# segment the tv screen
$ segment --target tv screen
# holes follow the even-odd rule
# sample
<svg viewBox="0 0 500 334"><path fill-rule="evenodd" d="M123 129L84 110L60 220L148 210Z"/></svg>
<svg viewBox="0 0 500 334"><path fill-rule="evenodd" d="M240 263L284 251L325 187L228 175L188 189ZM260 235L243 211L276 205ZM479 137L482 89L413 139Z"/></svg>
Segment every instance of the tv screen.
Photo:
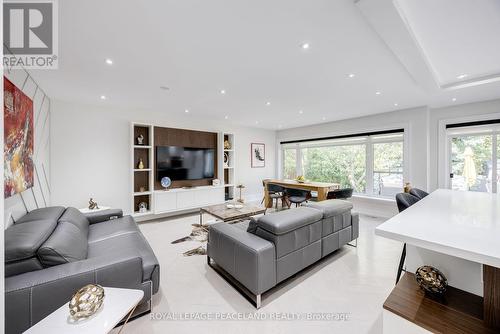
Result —
<svg viewBox="0 0 500 334"><path fill-rule="evenodd" d="M214 178L215 160L215 151L214 149L171 146L156 146L156 168L157 178L159 182L165 175L172 180L194 180L210 178Z"/></svg>

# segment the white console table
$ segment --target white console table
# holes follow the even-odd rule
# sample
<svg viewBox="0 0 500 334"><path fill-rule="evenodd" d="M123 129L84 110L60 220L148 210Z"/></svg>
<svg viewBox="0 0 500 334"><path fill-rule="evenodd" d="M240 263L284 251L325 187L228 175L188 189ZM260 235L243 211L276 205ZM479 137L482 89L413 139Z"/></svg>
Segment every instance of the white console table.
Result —
<svg viewBox="0 0 500 334"><path fill-rule="evenodd" d="M223 203L225 202L224 193L224 185L218 186L202 186L190 188L177 188L166 190L159 190L154 192L154 213L157 214L171 213L179 211L189 210L211 205Z"/></svg>
<svg viewBox="0 0 500 334"><path fill-rule="evenodd" d="M375 231L377 235L400 241L412 246L413 250L424 249L420 254L427 254L420 260L432 262L432 257L449 256L449 261L442 261L442 266L451 272L459 270L456 263L476 263L478 267L482 265L483 287L484 323L490 327L500 327L500 216L500 196L493 194L440 189L432 193L409 208L377 227ZM479 275L477 284L481 284ZM454 286L460 290L464 287ZM455 277L449 277L450 282ZM413 255L407 253L407 257Z"/></svg>

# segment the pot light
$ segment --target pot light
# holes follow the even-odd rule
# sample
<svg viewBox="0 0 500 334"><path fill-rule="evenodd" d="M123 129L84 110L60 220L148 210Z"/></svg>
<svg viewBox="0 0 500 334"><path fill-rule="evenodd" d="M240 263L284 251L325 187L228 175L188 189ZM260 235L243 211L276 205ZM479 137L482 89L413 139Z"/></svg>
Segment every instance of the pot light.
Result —
<svg viewBox="0 0 500 334"><path fill-rule="evenodd" d="M465 74L460 74L462 75L459 75L458 74L457 79L463 79L467 77L469 75Z"/></svg>
<svg viewBox="0 0 500 334"><path fill-rule="evenodd" d="M101 95L100 98L101 100L105 100L108 98L104 95Z"/></svg>
<svg viewBox="0 0 500 334"><path fill-rule="evenodd" d="M325 121L326 119L326 117L322 117L322 120Z"/></svg>
<svg viewBox="0 0 500 334"><path fill-rule="evenodd" d="M298 112L299 114L303 114L303 110L299 110Z"/></svg>
<svg viewBox="0 0 500 334"><path fill-rule="evenodd" d="M454 97L455 98L450 99L453 101L451 102L454 102L458 99Z"/></svg>
<svg viewBox="0 0 500 334"><path fill-rule="evenodd" d="M270 106L271 104L272 103L268 101L267 103L266 101L266 106Z"/></svg>
<svg viewBox="0 0 500 334"><path fill-rule="evenodd" d="M278 128L282 128L282 125L280 124L279 123Z"/></svg>
<svg viewBox="0 0 500 334"><path fill-rule="evenodd" d="M259 121L255 121L255 124L259 124Z"/></svg>
<svg viewBox="0 0 500 334"><path fill-rule="evenodd" d="M226 92L223 88L221 91L220 89L220 94L224 95L225 93L226 95Z"/></svg>
<svg viewBox="0 0 500 334"><path fill-rule="evenodd" d="M379 95L381 95L381 93L382 92L378 91L374 94Z"/></svg>
<svg viewBox="0 0 500 334"><path fill-rule="evenodd" d="M187 109L186 108L184 112L186 113L189 113L189 110Z"/></svg>
<svg viewBox="0 0 500 334"><path fill-rule="evenodd" d="M393 105L397 107L398 105L398 103L393 103L395 104Z"/></svg>
<svg viewBox="0 0 500 334"><path fill-rule="evenodd" d="M113 64L113 60L108 58L106 59L105 60L106 64L111 65Z"/></svg>
<svg viewBox="0 0 500 334"><path fill-rule="evenodd" d="M306 50L310 48L310 44L306 42L302 44L301 47L302 49Z"/></svg>
<svg viewBox="0 0 500 334"><path fill-rule="evenodd" d="M227 119L229 118L227 114L225 117L224 115L224 119L228 120Z"/></svg>
<svg viewBox="0 0 500 334"><path fill-rule="evenodd" d="M355 76L355 74L351 73L347 76L350 78L356 77Z"/></svg>

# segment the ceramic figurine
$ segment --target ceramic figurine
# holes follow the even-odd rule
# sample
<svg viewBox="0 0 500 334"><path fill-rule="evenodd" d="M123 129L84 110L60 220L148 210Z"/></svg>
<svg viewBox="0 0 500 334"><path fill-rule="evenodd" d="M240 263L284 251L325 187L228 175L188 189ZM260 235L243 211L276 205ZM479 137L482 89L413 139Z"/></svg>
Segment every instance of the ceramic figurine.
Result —
<svg viewBox="0 0 500 334"><path fill-rule="evenodd" d="M140 145L144 145L144 137L141 133L137 138L137 144Z"/></svg>
<svg viewBox="0 0 500 334"><path fill-rule="evenodd" d="M140 186L142 187L139 188L139 192L145 192L145 187Z"/></svg>
<svg viewBox="0 0 500 334"><path fill-rule="evenodd" d="M142 158L140 158L138 165L138 169L144 169L144 164Z"/></svg>
<svg viewBox="0 0 500 334"><path fill-rule="evenodd" d="M141 204L140 202L138 206L139 208L139 212L142 213L146 212L147 210L147 203L143 202L141 202Z"/></svg>
<svg viewBox="0 0 500 334"><path fill-rule="evenodd" d="M231 145L229 141L227 140L225 140L224 143L224 149L229 150L231 149Z"/></svg>
<svg viewBox="0 0 500 334"><path fill-rule="evenodd" d="M89 203L88 209L91 210L99 209L98 204L92 199L94 198L90 198Z"/></svg>

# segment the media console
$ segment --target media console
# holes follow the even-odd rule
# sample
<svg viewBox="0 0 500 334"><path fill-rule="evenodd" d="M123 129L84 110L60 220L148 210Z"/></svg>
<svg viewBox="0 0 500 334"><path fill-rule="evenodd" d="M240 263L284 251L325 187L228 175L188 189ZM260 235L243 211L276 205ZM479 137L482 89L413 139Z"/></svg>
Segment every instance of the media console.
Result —
<svg viewBox="0 0 500 334"><path fill-rule="evenodd" d="M154 214L160 214L171 213L177 211L195 209L205 206L223 203L224 201L224 185L219 186L202 186L191 188L176 188L168 190L158 190L154 192Z"/></svg>

